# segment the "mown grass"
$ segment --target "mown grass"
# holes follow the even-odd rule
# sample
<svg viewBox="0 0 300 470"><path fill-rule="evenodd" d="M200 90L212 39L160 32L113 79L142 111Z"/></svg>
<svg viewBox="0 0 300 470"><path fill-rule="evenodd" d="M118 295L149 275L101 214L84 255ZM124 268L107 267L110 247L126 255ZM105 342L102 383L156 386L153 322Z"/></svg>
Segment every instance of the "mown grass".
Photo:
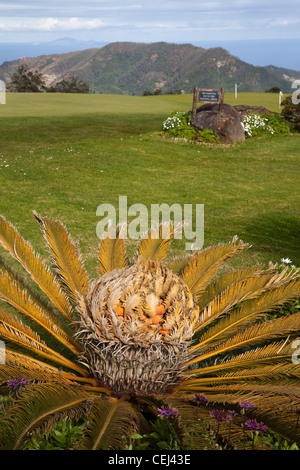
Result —
<svg viewBox="0 0 300 470"><path fill-rule="evenodd" d="M80 245L89 269L94 273L96 265L95 258L98 242L96 227L100 219L95 215L98 205L111 202L117 209L120 194L128 196L128 206L134 203L143 203L149 209L153 203L205 204L205 247L215 243L227 242L236 234L253 247L240 258L243 263L278 261L283 257L289 257L295 264L300 265L299 239L299 136L295 135L270 137L250 140L233 146L216 146L194 145L163 140L158 136L163 120L174 110L190 110L192 102L191 95L140 97L101 95L13 94L7 94L7 105L0 106L0 184L0 212L19 229L26 239L46 256L40 230L32 215L32 209L43 215L62 220ZM232 104L253 104L262 105L278 112L278 95L266 94L239 94L236 101L233 94L225 94L225 102ZM176 255L184 246L184 240L177 240L171 255Z"/></svg>

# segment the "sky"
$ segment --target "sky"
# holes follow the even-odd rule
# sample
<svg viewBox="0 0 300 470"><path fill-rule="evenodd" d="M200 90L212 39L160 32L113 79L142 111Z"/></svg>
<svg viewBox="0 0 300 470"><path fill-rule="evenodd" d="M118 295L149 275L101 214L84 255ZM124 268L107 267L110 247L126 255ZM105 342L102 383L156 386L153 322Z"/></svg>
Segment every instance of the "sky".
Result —
<svg viewBox="0 0 300 470"><path fill-rule="evenodd" d="M162 41L181 44L188 43L199 45L208 41L221 46L224 41L241 41L240 49L244 40L274 40L278 41L298 39L297 43L289 45L289 53L292 57L296 70L300 70L300 54L299 50L300 28L300 0L229 0L225 1L177 0L44 0L7 0L0 3L0 43L36 43L52 41L66 37L79 41L92 41L96 43L108 43L118 41L129 41L150 43Z"/></svg>
<svg viewBox="0 0 300 470"><path fill-rule="evenodd" d="M81 40L92 40L108 42L121 41L150 42L165 41L179 43L201 41L201 40L264 39L300 38L300 0L273 0L269 1L255 0L229 0L225 1L173 0L109 0L9 0L0 3L0 42L20 42L47 41L66 36Z"/></svg>

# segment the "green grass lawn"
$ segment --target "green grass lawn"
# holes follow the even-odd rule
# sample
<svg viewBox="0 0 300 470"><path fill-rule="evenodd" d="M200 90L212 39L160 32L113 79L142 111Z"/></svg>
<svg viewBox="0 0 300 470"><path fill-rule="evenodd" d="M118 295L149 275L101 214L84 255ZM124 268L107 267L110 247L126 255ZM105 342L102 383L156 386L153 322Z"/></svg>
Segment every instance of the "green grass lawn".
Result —
<svg viewBox="0 0 300 470"><path fill-rule="evenodd" d="M192 108L192 95L138 97L106 95L7 94L6 105L0 105L0 183L0 213L15 225L26 239L45 256L44 245L39 227L31 211L62 220L80 246L91 272L95 272L95 257L99 240L96 234L96 226L100 219L96 215L98 204L111 203L117 208L119 195L128 196L128 206L134 203L144 203L148 208L155 203L204 204L205 218L205 247L216 243L229 241L235 234L253 247L239 259L245 264L257 262L278 262L283 257L289 257L295 264L300 265L299 241L299 173L300 141L298 135L278 136L250 140L231 146L217 146L194 145L163 140L158 136L163 121L172 110L187 111ZM233 94L225 94L225 102L232 104L251 104L262 105L278 113L278 95L269 94L239 93L237 101ZM184 240L177 240L171 254L176 255L184 246Z"/></svg>

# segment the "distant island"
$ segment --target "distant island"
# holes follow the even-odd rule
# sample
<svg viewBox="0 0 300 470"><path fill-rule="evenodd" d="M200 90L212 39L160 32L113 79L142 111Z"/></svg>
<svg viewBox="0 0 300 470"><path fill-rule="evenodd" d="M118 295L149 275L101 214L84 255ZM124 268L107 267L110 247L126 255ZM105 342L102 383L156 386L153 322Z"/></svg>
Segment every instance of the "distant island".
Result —
<svg viewBox="0 0 300 470"><path fill-rule="evenodd" d="M195 85L205 88L224 88L225 92L233 92L237 83L239 92L263 92L277 86L284 93L292 93L291 83L296 79L300 79L300 72L275 66L255 66L247 63L232 55L226 49L219 47L206 49L189 44L171 44L163 42L149 44L129 42L115 42L101 47L60 54L51 54L34 57L24 57L14 61L4 62L0 67L0 78L8 84L13 74L23 64L27 64L31 70L39 70L48 85L54 84L71 75L89 83L91 91L95 93L133 95L142 95L148 92L173 93L192 93Z"/></svg>

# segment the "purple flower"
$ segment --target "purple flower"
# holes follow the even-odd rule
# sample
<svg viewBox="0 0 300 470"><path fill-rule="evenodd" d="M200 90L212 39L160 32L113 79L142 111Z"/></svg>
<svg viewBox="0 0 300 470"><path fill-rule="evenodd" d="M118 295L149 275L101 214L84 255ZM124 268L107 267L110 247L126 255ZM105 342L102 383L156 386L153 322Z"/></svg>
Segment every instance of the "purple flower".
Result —
<svg viewBox="0 0 300 470"><path fill-rule="evenodd" d="M216 420L219 423L226 421L227 421L227 413L224 409L222 410L213 410L209 411L210 416Z"/></svg>
<svg viewBox="0 0 300 470"><path fill-rule="evenodd" d="M157 409L158 412L160 417L168 418L172 418L180 414L176 408L171 408L163 406L162 407Z"/></svg>
<svg viewBox="0 0 300 470"><path fill-rule="evenodd" d="M267 425L266 425L262 422L258 423L256 419L252 419L245 422L245 425L252 431L259 431L263 433L267 431L268 427Z"/></svg>
<svg viewBox="0 0 300 470"><path fill-rule="evenodd" d="M255 405L251 403L247 402L249 403L243 402L239 402L240 407L245 411L245 410L250 409L251 409L255 408Z"/></svg>
<svg viewBox="0 0 300 470"><path fill-rule="evenodd" d="M19 377L14 377L6 381L9 390L16 391L18 390L30 382L30 379L26 377L17 376Z"/></svg>
<svg viewBox="0 0 300 470"><path fill-rule="evenodd" d="M208 401L208 399L202 394L195 393L195 397L191 400L194 402L198 404L206 404Z"/></svg>
<svg viewBox="0 0 300 470"><path fill-rule="evenodd" d="M229 410L226 415L226 419L229 421L233 420L234 418L237 414L234 410Z"/></svg>

